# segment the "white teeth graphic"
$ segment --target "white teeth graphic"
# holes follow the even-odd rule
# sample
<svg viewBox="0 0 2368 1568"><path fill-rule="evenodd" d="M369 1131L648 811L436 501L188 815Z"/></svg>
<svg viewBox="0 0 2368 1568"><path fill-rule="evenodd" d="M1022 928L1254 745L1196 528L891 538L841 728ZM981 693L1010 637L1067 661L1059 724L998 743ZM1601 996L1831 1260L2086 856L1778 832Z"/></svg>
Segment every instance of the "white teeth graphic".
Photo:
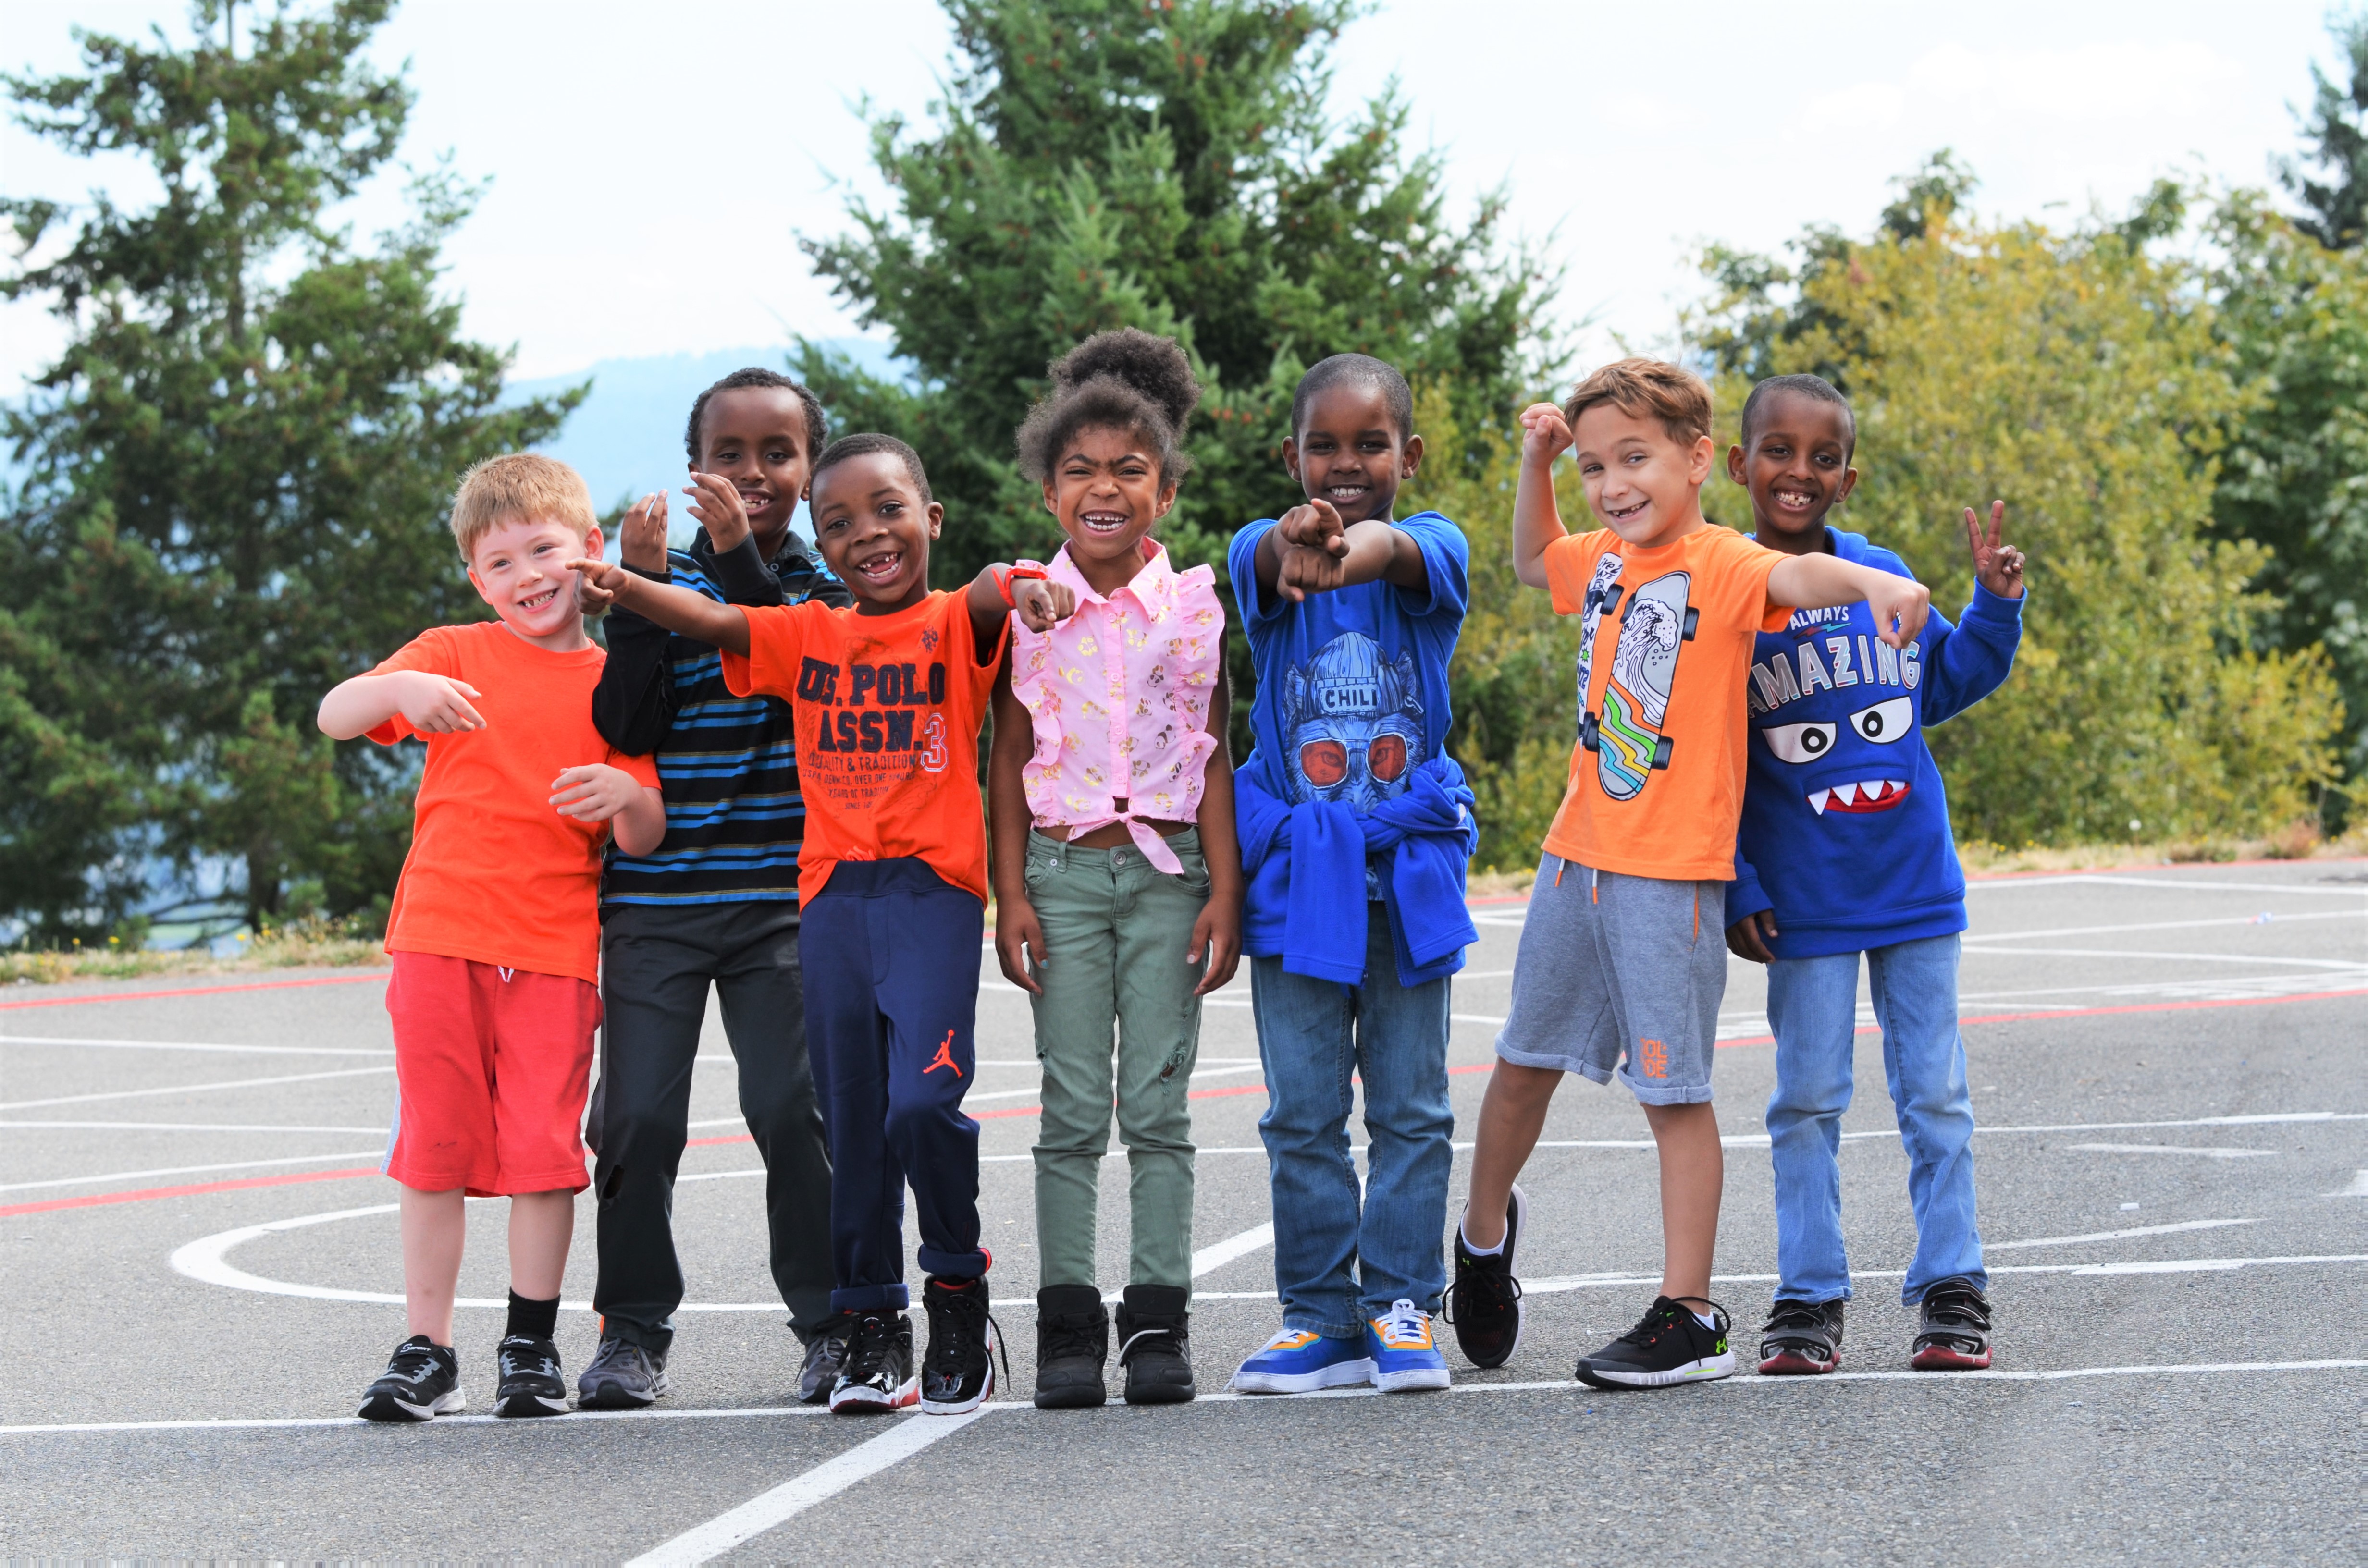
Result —
<svg viewBox="0 0 2368 1568"><path fill-rule="evenodd" d="M1855 783L1845 783L1835 787L1832 792L1844 806L1856 803L1860 786Z"/></svg>
<svg viewBox="0 0 2368 1568"><path fill-rule="evenodd" d="M1825 812L1832 791L1827 790L1819 790L1810 794L1807 798L1814 811L1821 815Z"/></svg>
<svg viewBox="0 0 2368 1568"><path fill-rule="evenodd" d="M1884 780L1886 790L1893 791L1904 791L1907 787L1903 780Z"/></svg>

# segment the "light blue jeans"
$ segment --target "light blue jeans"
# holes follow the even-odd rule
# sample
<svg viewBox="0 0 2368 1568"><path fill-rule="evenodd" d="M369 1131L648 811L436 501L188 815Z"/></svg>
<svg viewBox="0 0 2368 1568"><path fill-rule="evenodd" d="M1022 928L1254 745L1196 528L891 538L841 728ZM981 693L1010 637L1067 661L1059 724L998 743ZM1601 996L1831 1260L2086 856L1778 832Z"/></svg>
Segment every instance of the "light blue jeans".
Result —
<svg viewBox="0 0 2368 1568"><path fill-rule="evenodd" d="M1445 1285L1443 1245L1453 1125L1446 1071L1451 983L1446 977L1409 989L1399 984L1388 918L1379 903L1370 910L1366 981L1358 987L1287 973L1279 956L1251 960L1254 1013L1269 1104L1258 1125L1270 1162L1277 1287L1286 1329L1350 1338L1401 1297L1436 1314ZM1361 1081L1369 1149L1362 1200L1347 1128L1353 1106L1351 1074Z"/></svg>
<svg viewBox="0 0 2368 1568"><path fill-rule="evenodd" d="M1875 1016L1882 1031L1885 1074L1909 1167L1908 1190L1919 1240L1902 1288L1902 1301L1916 1304L1934 1283L1960 1276L1987 1289L1975 1214L1972 1116L1965 1055L1957 1024L1958 937L1951 934L1865 951ZM1859 952L1771 963L1768 979L1768 1013L1776 1040L1776 1087L1767 1108L1777 1210L1779 1282L1775 1298L1819 1302L1852 1295L1841 1225L1839 1151L1841 1117L1851 1102Z"/></svg>

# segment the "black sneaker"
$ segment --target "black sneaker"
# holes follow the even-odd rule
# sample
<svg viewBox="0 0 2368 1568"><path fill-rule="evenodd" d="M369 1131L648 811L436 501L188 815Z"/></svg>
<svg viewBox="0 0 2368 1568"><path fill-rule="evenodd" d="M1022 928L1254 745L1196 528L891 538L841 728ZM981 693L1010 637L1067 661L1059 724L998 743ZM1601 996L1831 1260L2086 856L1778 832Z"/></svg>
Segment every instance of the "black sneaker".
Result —
<svg viewBox="0 0 2368 1568"><path fill-rule="evenodd" d="M613 1336L601 1338L593 1359L577 1378L578 1409L630 1409L646 1407L671 1391L664 1356L632 1341Z"/></svg>
<svg viewBox="0 0 2368 1568"><path fill-rule="evenodd" d="M545 1416L567 1412L567 1392L556 1346L549 1340L518 1334L500 1340L496 1353L498 1378L495 1414L502 1417Z"/></svg>
<svg viewBox="0 0 2368 1568"><path fill-rule="evenodd" d="M1526 1221L1526 1197L1518 1184L1512 1187L1507 1210L1506 1231L1501 1250L1493 1256L1478 1256L1467 1251L1459 1222L1453 1246L1454 1275L1443 1314L1453 1326L1461 1351L1474 1366L1488 1369L1502 1366L1517 1349L1522 1330L1521 1290L1514 1267L1517 1243Z"/></svg>
<svg viewBox="0 0 2368 1568"><path fill-rule="evenodd" d="M846 1359L827 1399L831 1412L856 1415L887 1412L908 1407L917 1402L919 1384L914 1373L911 1322L903 1312L878 1311L855 1313L848 1339Z"/></svg>
<svg viewBox="0 0 2368 1568"><path fill-rule="evenodd" d="M1714 1327L1705 1329L1685 1304L1666 1297L1658 1298L1635 1327L1600 1352L1581 1359L1575 1369L1577 1379L1598 1388L1651 1388L1720 1379L1732 1375L1736 1369L1727 1336L1731 1323L1724 1309L1712 1302Z"/></svg>
<svg viewBox="0 0 2368 1568"><path fill-rule="evenodd" d="M1758 1370L1762 1375L1816 1375L1833 1371L1841 1365L1845 1301L1839 1299L1820 1303L1782 1299L1775 1301L1762 1331Z"/></svg>
<svg viewBox="0 0 2368 1568"><path fill-rule="evenodd" d="M1101 1406L1108 1399L1103 1369L1109 1352L1109 1313L1095 1286L1046 1286L1038 1292L1037 1386L1032 1402L1040 1409L1093 1408Z"/></svg>
<svg viewBox="0 0 2368 1568"><path fill-rule="evenodd" d="M1991 1365L1991 1306L1985 1293L1964 1277L1953 1277L1929 1288L1921 1301L1919 1313L1919 1331L1912 1346L1911 1367L1918 1370L1986 1369Z"/></svg>
<svg viewBox="0 0 2368 1568"><path fill-rule="evenodd" d="M929 1341L922 1369L919 1408L930 1414L962 1414L977 1408L995 1390L993 1357L1000 1348L996 1327L989 1312L989 1290L985 1274L965 1279L929 1275L923 1288L924 1305L929 1323Z"/></svg>
<svg viewBox="0 0 2368 1568"><path fill-rule="evenodd" d="M465 1410L466 1400L461 1386L458 1358L452 1347L436 1345L424 1334L411 1336L397 1346L385 1371L368 1389L358 1413L362 1419L382 1422L425 1422L438 1415Z"/></svg>
<svg viewBox="0 0 2368 1568"><path fill-rule="evenodd" d="M841 1312L829 1319L816 1328L806 1342L798 1388L798 1402L806 1404L823 1403L828 1399L846 1363L854 1320L852 1314Z"/></svg>
<svg viewBox="0 0 2368 1568"><path fill-rule="evenodd" d="M1196 1397L1189 1345L1189 1290L1181 1287L1128 1285L1117 1312L1117 1325L1121 1343L1118 1359L1126 1371L1124 1399L1131 1405L1186 1403Z"/></svg>

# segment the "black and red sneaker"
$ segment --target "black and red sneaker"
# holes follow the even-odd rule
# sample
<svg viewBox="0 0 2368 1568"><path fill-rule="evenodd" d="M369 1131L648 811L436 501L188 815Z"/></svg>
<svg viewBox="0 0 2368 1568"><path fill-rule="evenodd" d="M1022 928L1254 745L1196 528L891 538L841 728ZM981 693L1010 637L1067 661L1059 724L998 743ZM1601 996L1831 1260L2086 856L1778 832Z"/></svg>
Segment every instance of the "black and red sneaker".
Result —
<svg viewBox="0 0 2368 1568"><path fill-rule="evenodd" d="M928 1276L921 1294L929 1324L929 1341L922 1365L919 1404L924 1413L948 1415L973 1411L993 1393L995 1386L994 1356L1001 1349L997 1328L989 1312L989 1290L985 1274L971 1278Z"/></svg>
<svg viewBox="0 0 2368 1568"><path fill-rule="evenodd" d="M1845 1301L1839 1299L1820 1303L1782 1299L1775 1301L1762 1331L1758 1372L1768 1376L1815 1375L1835 1371L1841 1364Z"/></svg>
<svg viewBox="0 0 2368 1568"><path fill-rule="evenodd" d="M1985 1293L1967 1278L1952 1277L1929 1288L1920 1302L1919 1329L1911 1351L1911 1367L1918 1370L1965 1370L1988 1369L1991 1364L1991 1306Z"/></svg>

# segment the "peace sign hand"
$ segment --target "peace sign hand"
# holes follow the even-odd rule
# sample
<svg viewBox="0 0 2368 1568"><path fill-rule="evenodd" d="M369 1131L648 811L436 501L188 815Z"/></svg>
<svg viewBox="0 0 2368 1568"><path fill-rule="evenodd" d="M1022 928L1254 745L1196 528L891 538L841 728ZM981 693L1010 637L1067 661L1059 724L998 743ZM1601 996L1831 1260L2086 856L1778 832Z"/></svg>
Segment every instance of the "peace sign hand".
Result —
<svg viewBox="0 0 2368 1568"><path fill-rule="evenodd" d="M1965 508L1964 519L1968 546L1976 580L1994 596L2017 599L2023 596L2025 558L2020 550L2003 543L2002 529L2005 506L2001 499L1993 502L1987 534L1974 508Z"/></svg>

